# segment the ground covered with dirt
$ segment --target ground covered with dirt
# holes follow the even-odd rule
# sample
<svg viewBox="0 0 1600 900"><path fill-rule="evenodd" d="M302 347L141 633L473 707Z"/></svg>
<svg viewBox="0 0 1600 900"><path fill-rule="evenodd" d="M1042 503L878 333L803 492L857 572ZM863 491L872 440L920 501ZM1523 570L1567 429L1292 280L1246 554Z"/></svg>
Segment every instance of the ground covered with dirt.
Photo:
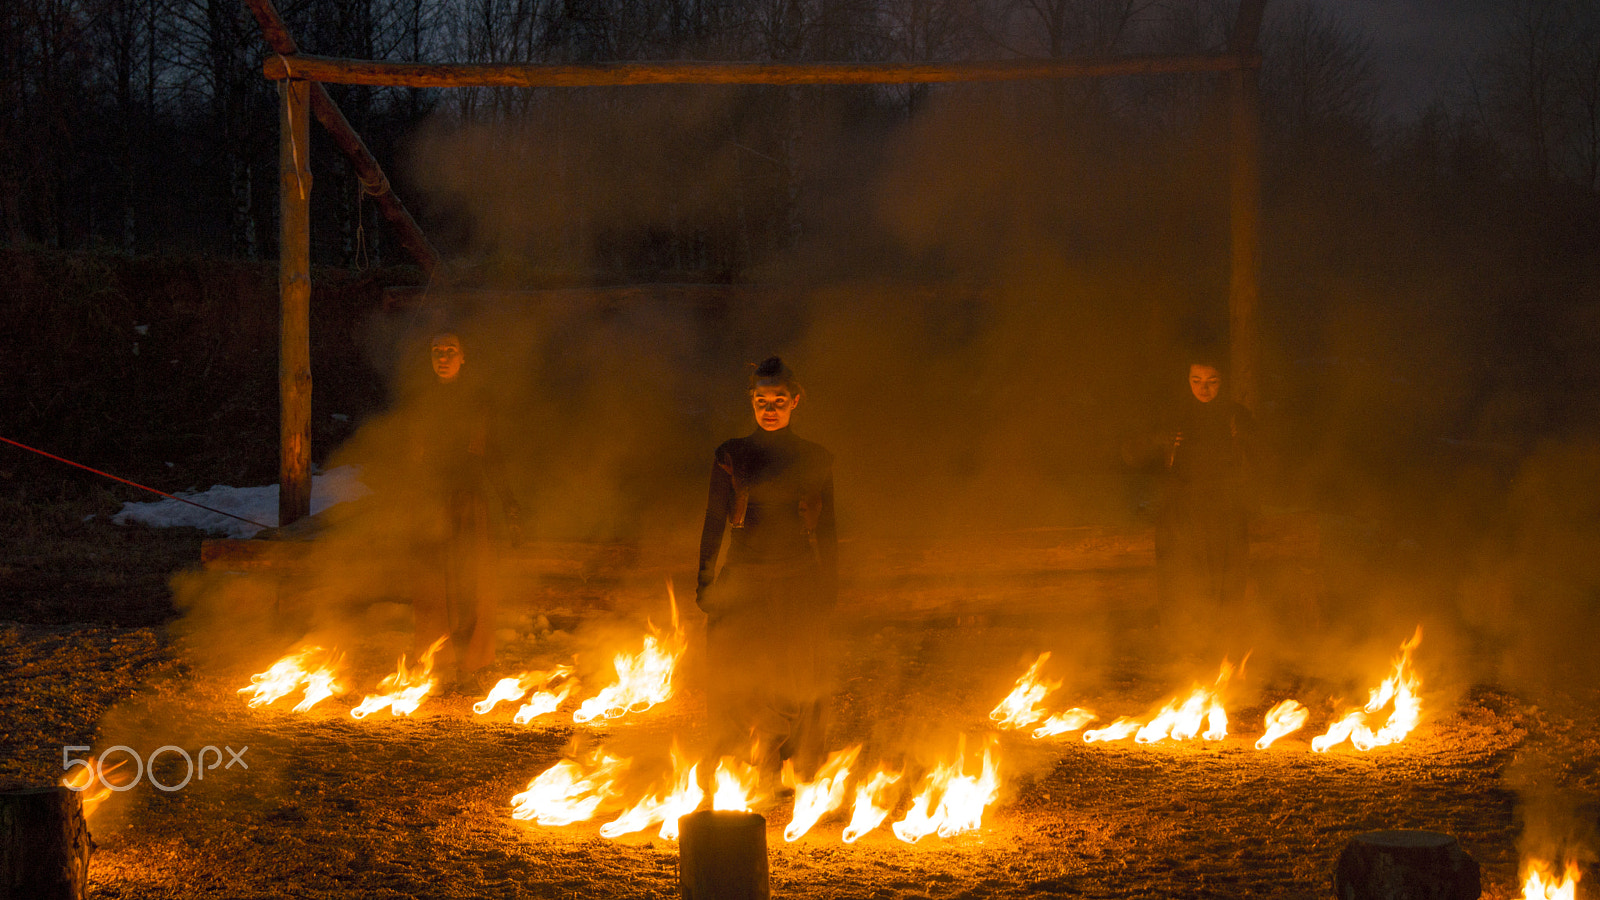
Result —
<svg viewBox="0 0 1600 900"><path fill-rule="evenodd" d="M185 628L135 623L66 624L24 619L0 626L0 778L13 787L59 779L63 746L132 747L143 757L162 746L182 748L209 766L177 791L154 790L148 778L95 811L91 894L96 897L675 897L677 846L655 837L601 838L600 821L548 828L511 819L510 798L561 757L601 746L647 765L677 739L693 747L700 715L692 644L677 698L648 712L594 728L555 714L518 727L504 711L477 717L463 694L430 698L412 718L350 718L354 697L330 700L308 714L248 709L236 690L295 638L279 635L230 657ZM1313 754L1306 743L1327 724L1335 686L1285 652L1257 665L1230 708L1232 736L1213 742L1085 744L1077 734L1037 741L1012 731L997 736L1004 792L978 832L906 845L884 828L844 845L838 813L793 844L783 841L787 805L765 804L773 893L778 896L903 898L1014 897L1328 897L1334 860L1350 837L1370 829L1421 828L1454 834L1482 866L1485 897L1512 898L1532 797L1556 792L1590 825L1600 792L1600 702L1586 683L1540 698L1489 683L1456 683L1425 641L1415 660L1428 690L1424 724L1398 747ZM1142 714L1216 670L1214 658L1174 658L1150 640L1151 571L1134 559L1108 565L1019 573L989 572L960 589L975 600L957 609L926 604L927 584L883 580L846 589L831 745L864 744L863 759L924 769L965 735L971 752L991 735L986 714L1040 649L1056 652L1064 685L1050 703L1088 707L1109 718ZM577 660L591 671L604 667L604 652L642 634L646 617L664 621L663 592L629 585L610 592L608 603L563 603L560 583L508 604L499 671ZM356 684L375 684L408 642L408 613L401 604L379 603L363 611L348 650ZM1253 748L1267 705L1292 694L1314 709L1310 726L1263 752ZM191 770L169 749L148 774L175 785ZM1279 585L1317 577L1314 566L1279 573Z"/></svg>

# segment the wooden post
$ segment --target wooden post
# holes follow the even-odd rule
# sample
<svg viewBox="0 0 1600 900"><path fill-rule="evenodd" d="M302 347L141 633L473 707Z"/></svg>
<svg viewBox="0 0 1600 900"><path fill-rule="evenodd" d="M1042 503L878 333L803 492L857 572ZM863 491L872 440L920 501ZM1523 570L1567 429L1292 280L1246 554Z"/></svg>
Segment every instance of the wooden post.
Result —
<svg viewBox="0 0 1600 900"><path fill-rule="evenodd" d="M1261 193L1259 101L1259 71L1254 67L1237 69L1225 76L1229 79L1230 209L1230 275L1229 298L1230 378L1233 401L1254 410L1259 400L1259 367L1260 355L1258 317L1260 258L1259 232ZM1266 0L1242 0L1230 49L1242 57L1253 56Z"/></svg>
<svg viewBox="0 0 1600 900"><path fill-rule="evenodd" d="M311 487L311 380L309 334L311 275L310 271L309 206L312 177L309 168L309 133L310 83L291 79L282 83L280 114L280 476L279 526L285 526L310 513Z"/></svg>
<svg viewBox="0 0 1600 900"><path fill-rule="evenodd" d="M1358 835L1342 851L1334 873L1334 891L1339 900L1476 900L1480 895L1480 868L1451 835L1426 831L1404 830L1374 832Z"/></svg>
<svg viewBox="0 0 1600 900"><path fill-rule="evenodd" d="M767 900L770 896L765 819L758 814L747 812L700 810L680 818L680 888L682 900Z"/></svg>
<svg viewBox="0 0 1600 900"><path fill-rule="evenodd" d="M0 793L0 897L4 900L80 900L86 895L87 876L92 844L83 812L80 794L65 787L46 788Z"/></svg>

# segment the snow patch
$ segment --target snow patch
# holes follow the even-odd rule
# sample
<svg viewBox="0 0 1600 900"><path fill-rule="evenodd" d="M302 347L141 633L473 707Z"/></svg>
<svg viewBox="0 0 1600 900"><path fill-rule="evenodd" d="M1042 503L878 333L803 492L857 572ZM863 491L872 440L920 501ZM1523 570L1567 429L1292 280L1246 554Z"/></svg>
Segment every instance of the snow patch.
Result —
<svg viewBox="0 0 1600 900"><path fill-rule="evenodd" d="M194 527L212 534L232 538L250 538L262 527L170 499L153 502L127 502L111 519L117 525L143 525L151 527ZM270 526L277 525L279 487L275 485L242 488L216 484L206 491L177 492L176 496ZM312 481L311 513L315 515L336 504L361 498L372 492L360 480L360 466L346 465L314 475Z"/></svg>

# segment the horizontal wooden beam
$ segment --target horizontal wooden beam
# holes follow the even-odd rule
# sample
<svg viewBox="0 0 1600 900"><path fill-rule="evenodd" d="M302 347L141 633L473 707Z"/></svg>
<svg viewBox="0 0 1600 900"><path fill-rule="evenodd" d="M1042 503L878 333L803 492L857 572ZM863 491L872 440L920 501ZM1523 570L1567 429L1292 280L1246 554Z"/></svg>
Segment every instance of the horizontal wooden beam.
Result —
<svg viewBox="0 0 1600 900"><path fill-rule="evenodd" d="M311 110L357 173L365 191L373 197L380 212L395 230L399 242L430 278L441 263L440 256L392 189L379 163L327 92L318 84L312 84ZM275 53L295 58L297 46L271 0L246 0L262 30L264 38Z"/></svg>
<svg viewBox="0 0 1600 900"><path fill-rule="evenodd" d="M1027 59L933 63L764 63L684 61L571 64L433 64L342 59L303 55L281 55L268 58L263 66L267 79L298 79L332 83L414 87L579 87L660 84L762 84L769 85L982 82L1232 71L1259 67L1258 55L1210 55L1125 57L1098 59Z"/></svg>

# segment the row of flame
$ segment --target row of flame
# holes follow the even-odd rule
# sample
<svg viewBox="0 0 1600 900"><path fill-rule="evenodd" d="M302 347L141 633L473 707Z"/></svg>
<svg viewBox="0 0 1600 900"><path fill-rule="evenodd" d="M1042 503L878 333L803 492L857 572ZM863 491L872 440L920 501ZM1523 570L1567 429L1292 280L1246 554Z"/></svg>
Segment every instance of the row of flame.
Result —
<svg viewBox="0 0 1600 900"><path fill-rule="evenodd" d="M1348 740L1360 751L1400 742L1416 727L1421 717L1421 682L1411 665L1411 655L1422 639L1421 625L1403 645L1389 677L1371 691L1366 705L1350 709L1310 744L1320 754ZM1138 743L1155 743L1166 739L1220 741L1228 736L1229 721L1223 702L1223 694L1236 669L1226 658L1213 684L1196 684L1188 694L1173 698L1148 720L1122 716L1104 728L1084 730L1083 739L1089 743L1122 740L1132 736ZM1030 730L1035 739L1082 730L1099 716L1088 710L1076 707L1049 717L1041 705L1046 696L1060 687L1061 682L1043 679L1040 672L1052 654L1044 651L988 716L998 729ZM1272 707L1266 715L1264 733L1253 746L1263 750L1279 739L1302 728L1310 719L1310 711L1296 700L1286 699ZM1385 709L1391 710L1381 726L1373 725Z"/></svg>
<svg viewBox="0 0 1600 900"><path fill-rule="evenodd" d="M700 764L689 764L674 745L671 772L653 791L623 810L621 782L632 761L598 752L585 761L563 760L535 777L512 801L512 817L554 826L589 820L608 810L622 812L599 828L608 839L656 827L661 838L676 839L678 817L705 806L721 810L748 810L760 797L756 768L728 756L720 761L708 787L701 784ZM1174 698L1147 720L1123 716L1102 729L1085 729L1098 716L1079 707L1049 716L1040 704L1061 685L1040 675L1051 654L1042 652L989 717L998 729L1029 730L1035 739L1083 730L1084 741L1224 740L1229 730L1222 696L1236 669L1226 659L1215 681ZM841 837L849 844L880 826L898 805L896 791L905 776L881 766L850 789L850 778L862 748L860 744L831 755L810 782L796 784L787 769L785 783L794 790L793 812L784 839L796 841L827 815L850 805L851 813ZM927 773L906 814L891 826L896 837L911 843L933 834L947 837L976 829L1000 792L995 740L990 737L978 773L968 774L965 750ZM1421 641L1421 628L1403 645L1389 677L1371 691L1366 705L1349 710L1310 744L1321 753L1347 740L1360 751L1401 741L1415 728L1421 716L1420 679L1411 666L1411 653ZM671 634L647 634L640 652L615 656L616 680L573 712L578 724L640 712L672 697L675 666L686 645L673 597ZM293 710L300 713L347 690L341 682L342 653L307 646L279 660L240 691L253 709L268 706L298 690L303 697ZM526 699L513 718L519 725L556 711L578 685L571 665L501 679L472 710L484 716L501 703ZM387 707L396 716L410 716L436 686L431 664L444 639L439 640L409 668L403 655L396 670L349 712L359 720ZM1570 900L1579 871L1570 863L1565 878L1557 880L1541 862L1531 864L1523 894L1530 900ZM1258 750L1303 727L1311 714L1300 702L1288 698L1269 710ZM84 793L86 812L110 794L103 788ZM1381 726L1373 727L1385 708L1392 710ZM74 778L94 778L93 773L81 768Z"/></svg>

